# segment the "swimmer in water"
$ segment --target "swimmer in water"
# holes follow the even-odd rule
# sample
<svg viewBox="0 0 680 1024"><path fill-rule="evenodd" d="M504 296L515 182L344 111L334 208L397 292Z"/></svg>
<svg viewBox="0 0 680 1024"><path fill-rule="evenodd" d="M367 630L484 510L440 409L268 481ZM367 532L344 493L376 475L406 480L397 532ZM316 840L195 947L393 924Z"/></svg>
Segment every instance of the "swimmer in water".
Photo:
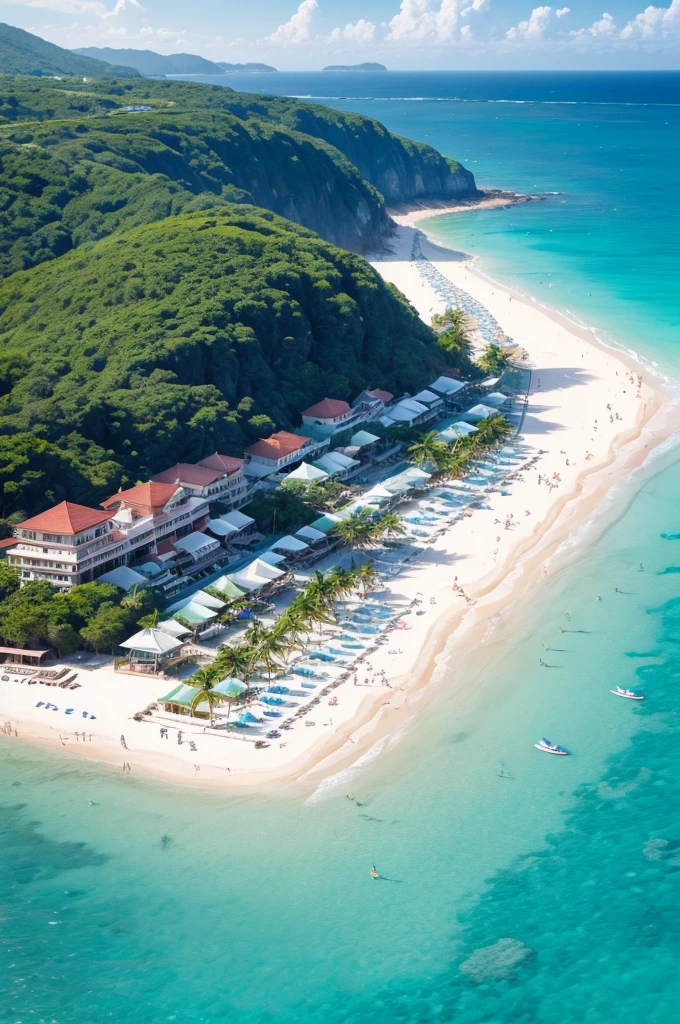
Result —
<svg viewBox="0 0 680 1024"><path fill-rule="evenodd" d="M379 879L380 877L376 869L375 870L375 866L373 863L370 873L371 877L375 879Z"/></svg>

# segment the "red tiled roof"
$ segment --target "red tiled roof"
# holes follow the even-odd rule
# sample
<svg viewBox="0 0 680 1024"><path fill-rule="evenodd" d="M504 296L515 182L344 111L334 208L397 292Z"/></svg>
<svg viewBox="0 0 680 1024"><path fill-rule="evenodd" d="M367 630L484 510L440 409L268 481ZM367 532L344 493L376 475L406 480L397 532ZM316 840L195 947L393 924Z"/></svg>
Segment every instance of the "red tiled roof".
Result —
<svg viewBox="0 0 680 1024"><path fill-rule="evenodd" d="M203 466L194 464L179 463L174 466L158 474L153 478L154 482L164 483L187 484L195 486L204 487L214 482L224 475L224 471L207 468Z"/></svg>
<svg viewBox="0 0 680 1024"><path fill-rule="evenodd" d="M371 390L365 393L387 404L392 400L394 396L390 393L384 390L378 389Z"/></svg>
<svg viewBox="0 0 680 1024"><path fill-rule="evenodd" d="M302 412L303 416L331 419L342 415L350 411L350 407L347 402L339 400L324 398L325 399Z"/></svg>
<svg viewBox="0 0 680 1024"><path fill-rule="evenodd" d="M113 509L123 504L142 516L160 512L178 489L175 483L147 482L117 493L102 502L102 506L107 509Z"/></svg>
<svg viewBox="0 0 680 1024"><path fill-rule="evenodd" d="M8 548L16 545L20 542L18 538L14 537L4 539L0 540L0 550Z"/></svg>
<svg viewBox="0 0 680 1024"><path fill-rule="evenodd" d="M30 529L48 533L66 535L75 535L110 519L112 515L110 511L104 512L69 502L65 501L48 510L19 524L19 529Z"/></svg>
<svg viewBox="0 0 680 1024"><path fill-rule="evenodd" d="M233 457L215 452L214 454L199 461L198 465L211 469L219 470L225 474L231 474L241 469L243 465L243 460L239 458Z"/></svg>
<svg viewBox="0 0 680 1024"><path fill-rule="evenodd" d="M305 436L297 435L284 431L280 431L268 438L259 440L245 449L245 454L260 456L268 459L277 460L299 450L312 439Z"/></svg>

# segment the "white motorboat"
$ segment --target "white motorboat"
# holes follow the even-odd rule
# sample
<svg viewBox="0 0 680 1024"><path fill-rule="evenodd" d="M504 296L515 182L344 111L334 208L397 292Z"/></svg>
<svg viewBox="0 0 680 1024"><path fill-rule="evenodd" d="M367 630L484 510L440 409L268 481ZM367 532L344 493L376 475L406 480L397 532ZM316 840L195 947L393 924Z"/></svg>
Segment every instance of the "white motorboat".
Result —
<svg viewBox="0 0 680 1024"><path fill-rule="evenodd" d="M645 695L638 694L631 690L624 689L618 686L614 689L609 691L616 696L623 697L628 699L637 700L643 700Z"/></svg>
<svg viewBox="0 0 680 1024"><path fill-rule="evenodd" d="M544 737L542 740L534 745L538 749L548 753L563 756L567 756L569 752L557 744L552 743L552 742Z"/></svg>

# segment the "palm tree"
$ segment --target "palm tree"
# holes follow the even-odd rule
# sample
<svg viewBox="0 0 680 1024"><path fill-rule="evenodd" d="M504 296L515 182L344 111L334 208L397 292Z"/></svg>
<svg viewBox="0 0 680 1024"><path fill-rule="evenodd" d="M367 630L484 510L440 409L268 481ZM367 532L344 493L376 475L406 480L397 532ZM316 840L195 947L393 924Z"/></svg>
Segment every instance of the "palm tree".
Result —
<svg viewBox="0 0 680 1024"><path fill-rule="evenodd" d="M189 680L187 685L194 686L199 686L209 688L214 684L218 677L219 671L214 662L212 664L199 668Z"/></svg>
<svg viewBox="0 0 680 1024"><path fill-rule="evenodd" d="M458 307L447 308L443 313L434 314L431 320L432 327L436 329L444 327L451 329L460 330L465 328L468 321L468 317L464 310Z"/></svg>
<svg viewBox="0 0 680 1024"><path fill-rule="evenodd" d="M272 629L266 631L259 644L255 649L255 657L256 663L262 666L267 671L268 681L271 682L272 673L281 667L281 660L285 660L290 653L295 649L295 644L281 627L276 626Z"/></svg>
<svg viewBox="0 0 680 1024"><path fill-rule="evenodd" d="M360 586L362 599L364 599L368 591L379 584L380 580L380 576L374 566L373 562L367 562L356 571L355 576L356 584Z"/></svg>
<svg viewBox="0 0 680 1024"><path fill-rule="evenodd" d="M485 373L493 376L497 376L504 370L508 363L510 358L509 353L499 345L495 343L489 343L482 354L477 361L479 368Z"/></svg>
<svg viewBox="0 0 680 1024"><path fill-rule="evenodd" d="M432 464L438 472L445 469L449 460L449 450L445 443L437 440L437 434L434 430L425 434L421 439L410 446L407 453L411 462L416 465L421 466L426 463Z"/></svg>
<svg viewBox="0 0 680 1024"><path fill-rule="evenodd" d="M368 511L364 509L335 524L331 529L330 534L340 539L343 544L350 548L352 553L351 564L354 568L354 551L371 546L375 540L374 524Z"/></svg>
<svg viewBox="0 0 680 1024"><path fill-rule="evenodd" d="M220 702L225 699L223 695L217 692L212 688L212 684L205 684L198 689L196 694L191 701L190 708L192 716L201 704L208 703L209 725L213 726L213 708L219 705Z"/></svg>
<svg viewBox="0 0 680 1024"><path fill-rule="evenodd" d="M120 606L127 609L137 611L141 610L144 603L142 593L141 595L139 584L134 584L126 594L120 601Z"/></svg>
<svg viewBox="0 0 680 1024"><path fill-rule="evenodd" d="M237 678L247 681L252 670L253 651L247 644L239 644L235 646L225 646L218 653L214 663L218 670L220 675L224 677Z"/></svg>
<svg viewBox="0 0 680 1024"><path fill-rule="evenodd" d="M480 423L477 436L480 442L488 446L498 443L506 438L513 432L513 428L511 424L504 416L499 414L488 417Z"/></svg>
<svg viewBox="0 0 680 1024"><path fill-rule="evenodd" d="M385 513L374 524L374 538L376 539L391 535L399 536L405 534L405 529L399 516L394 513Z"/></svg>

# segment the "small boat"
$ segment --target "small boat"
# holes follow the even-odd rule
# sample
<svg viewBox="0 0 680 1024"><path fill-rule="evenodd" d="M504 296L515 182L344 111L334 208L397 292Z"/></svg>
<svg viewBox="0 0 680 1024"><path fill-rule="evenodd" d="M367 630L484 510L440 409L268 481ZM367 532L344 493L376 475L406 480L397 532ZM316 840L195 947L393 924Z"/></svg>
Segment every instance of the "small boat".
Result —
<svg viewBox="0 0 680 1024"><path fill-rule="evenodd" d="M612 694L629 699L638 700L643 700L645 695L638 694L631 690L624 689L618 686L617 685L616 689L610 691Z"/></svg>
<svg viewBox="0 0 680 1024"><path fill-rule="evenodd" d="M548 753L563 756L567 756L569 752L557 744L552 743L552 742L544 737L542 740L533 745L538 749Z"/></svg>

